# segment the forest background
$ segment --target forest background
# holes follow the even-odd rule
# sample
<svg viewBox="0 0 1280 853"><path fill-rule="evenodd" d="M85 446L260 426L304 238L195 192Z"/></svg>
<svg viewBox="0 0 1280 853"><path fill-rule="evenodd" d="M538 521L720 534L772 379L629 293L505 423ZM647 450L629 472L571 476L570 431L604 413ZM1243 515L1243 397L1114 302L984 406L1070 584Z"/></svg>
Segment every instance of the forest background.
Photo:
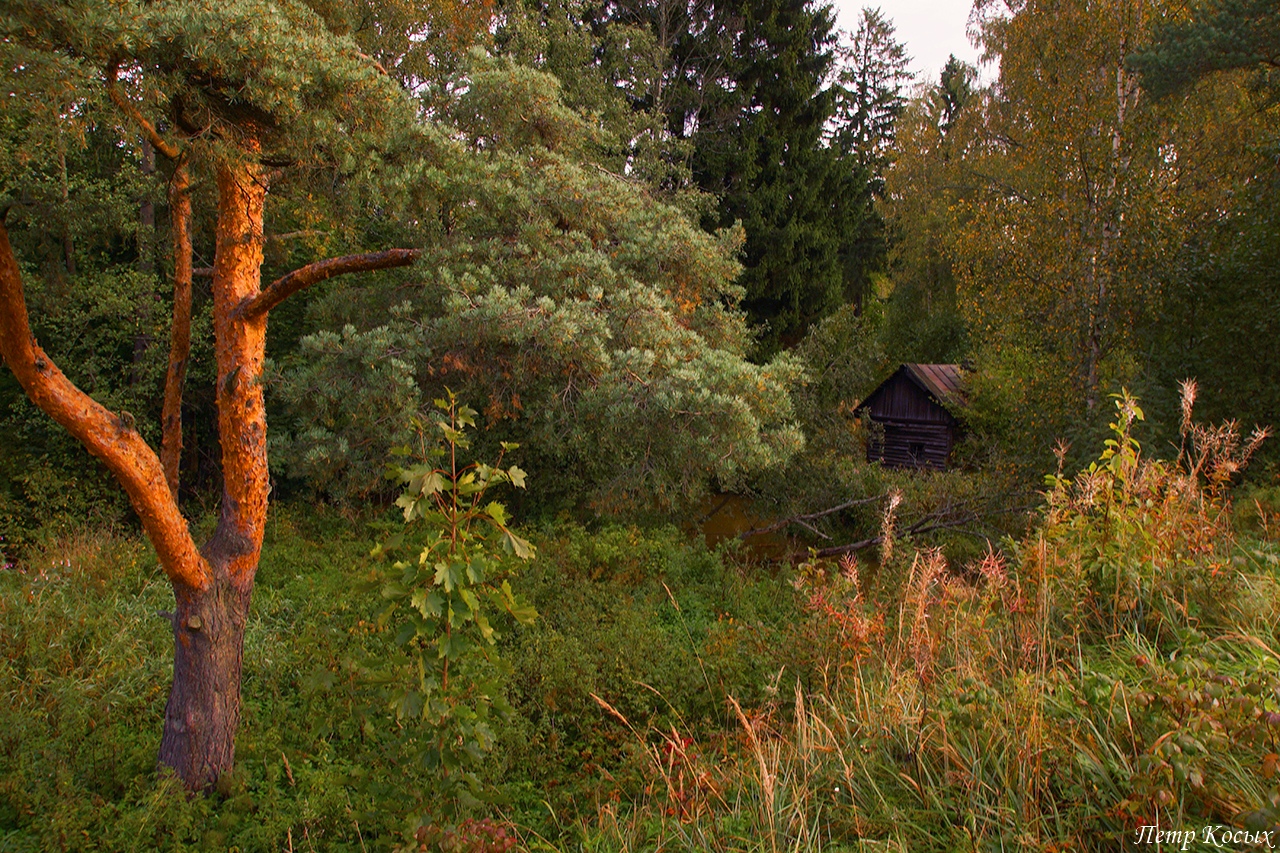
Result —
<svg viewBox="0 0 1280 853"><path fill-rule="evenodd" d="M912 81L887 13L868 9L853 34L835 32L831 8L789 0L594 3L11 2L2 14L6 107L0 120L0 199L35 338L76 385L155 447L174 447L174 499L203 533L214 525L223 490L213 283L220 163L251 159L271 178L261 235L267 281L329 256L412 249L414 264L321 279L273 308L264 364L273 523L247 634L247 745L215 796L187 801L151 772L169 656L146 626L147 609L167 608L138 520L110 473L0 372L0 562L5 565L6 735L0 849L578 845L583 849L922 849L923 838L1119 840L1139 819L1271 826L1276 766L1273 648L1277 446L1241 434L1280 421L1280 9L1270 1L977 3L971 19L991 83L959 61L936 80ZM477 636L468 696L402 686L414 660L450 661L424 610L396 637L397 619L423 605L381 556L365 556L403 524L434 523L401 495L443 412L449 449L511 461L511 513L539 549L524 578L511 577L541 617ZM966 366L969 403L954 472L882 471L866 462L857 404L901 362L947 362ZM797 518L794 563L771 563L735 544L707 551L694 520L736 493L764 520ZM192 287L176 437L172 412L176 280ZM1150 714L1119 736L1114 698L1129 690ZM508 593L494 600L509 623L533 616ZM1070 722L1053 743L1035 721L1055 712ZM837 566L804 550L860 545ZM1234 734L1235 753L1182 742ZM523 562L523 538L494 565Z"/></svg>

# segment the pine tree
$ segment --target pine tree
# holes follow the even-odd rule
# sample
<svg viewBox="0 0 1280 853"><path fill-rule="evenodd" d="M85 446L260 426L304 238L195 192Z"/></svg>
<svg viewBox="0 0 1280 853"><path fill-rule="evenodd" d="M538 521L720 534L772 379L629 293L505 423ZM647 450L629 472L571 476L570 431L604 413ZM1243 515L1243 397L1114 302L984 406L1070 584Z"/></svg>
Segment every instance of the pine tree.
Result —
<svg viewBox="0 0 1280 853"><path fill-rule="evenodd" d="M905 90L911 79L905 47L897 41L894 25L877 10L865 7L849 43L839 46L839 70L833 90L836 111L828 123L828 144L836 150L838 163L839 214L831 218L845 238L840 250L845 300L853 302L859 314L872 291L872 275L887 268L891 240L878 202L884 199L886 171L891 167L897 128L906 105Z"/></svg>
<svg viewBox="0 0 1280 853"><path fill-rule="evenodd" d="M284 364L281 397L295 417L295 436L275 456L281 472L301 476L331 495L354 498L384 486L379 464L426 401L449 390L482 404L488 425L482 441L519 440L538 500L585 501L598 510L667 508L696 501L713 481L724 488L788 456L797 445L788 392L797 368L786 355L760 366L744 358L750 340L734 284L739 231L710 235L644 185L600 168L592 161L594 128L560 103L555 79L499 60L477 64L467 71L468 88L446 110L471 151L423 177L422 194L440 200L449 231L426 243L421 265L432 273L395 291L349 283L334 288L311 306L316 332Z"/></svg>
<svg viewBox="0 0 1280 853"><path fill-rule="evenodd" d="M0 354L29 398L103 462L126 492L174 590L174 673L158 757L191 788L205 788L232 766L238 721L244 630L264 535L269 486L263 371L268 313L289 296L331 275L410 264L418 252L399 250L313 262L262 287L268 188L274 184L289 196L288 174L327 170L334 185L356 176L395 138L416 128L414 105L355 41L337 33L307 5L289 0L233 0L214 6L187 2L55 3L28 0L10 3L0 24L0 73L9 97L27 93L36 104L69 105L71 111L109 102L130 136L141 135L171 164L171 181L183 198L193 171L215 187L212 305L223 494L220 520L210 540L198 547L179 507L173 473L143 436L133 413L109 410L70 381L32 334L21 266L8 238L8 228L40 230L43 221L25 215L20 186L7 182L0 192L9 199L0 227ZM180 250L175 285L174 358L185 362L181 290L190 285L189 254ZM19 135L38 139L63 123L62 109L27 110Z"/></svg>

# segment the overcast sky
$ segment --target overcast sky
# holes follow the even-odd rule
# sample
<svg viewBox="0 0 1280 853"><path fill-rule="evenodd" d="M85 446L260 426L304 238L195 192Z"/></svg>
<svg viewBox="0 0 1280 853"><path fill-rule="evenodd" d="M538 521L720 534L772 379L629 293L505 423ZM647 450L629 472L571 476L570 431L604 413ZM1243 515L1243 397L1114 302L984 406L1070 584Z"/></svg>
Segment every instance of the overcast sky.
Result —
<svg viewBox="0 0 1280 853"><path fill-rule="evenodd" d="M839 28L851 31L855 30L861 9L865 6L879 7L884 14L894 22L899 40L905 44L912 61L911 66L918 76L923 72L929 80L936 80L950 53L971 64L977 64L977 50L971 46L966 36L966 27L973 0L849 0L835 0Z"/></svg>

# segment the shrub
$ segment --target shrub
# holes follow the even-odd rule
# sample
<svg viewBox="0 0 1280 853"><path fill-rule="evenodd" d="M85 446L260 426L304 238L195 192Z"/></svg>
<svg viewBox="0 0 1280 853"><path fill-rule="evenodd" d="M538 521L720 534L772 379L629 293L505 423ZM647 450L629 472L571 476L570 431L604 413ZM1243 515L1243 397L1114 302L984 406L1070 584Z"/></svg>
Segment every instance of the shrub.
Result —
<svg viewBox="0 0 1280 853"><path fill-rule="evenodd" d="M465 462L459 455L470 447L466 429L475 427L476 412L450 396L434 402L444 415L429 425L417 421L418 447L397 448L398 456L413 457L412 464L392 470L406 487L398 502L411 535L398 535L374 550L374 556L405 552L406 559L394 561L390 578L380 585L382 597L390 602L377 619L379 624L396 623L396 654L371 674L387 688L385 697L403 734L399 741L411 766L423 770L418 808L427 810L415 828L415 840L424 841L416 831L442 817L451 823L440 831L453 838L463 831L454 818L488 798L477 772L494 742L493 721L511 713L505 694L512 670L495 652L505 617L525 626L533 622L537 612L517 599L510 585L515 573L511 557L526 561L534 556L534 547L509 529L506 508L496 501L484 502L491 489L506 483L523 489L526 474L516 466ZM503 444L504 452L516 447Z"/></svg>
<svg viewBox="0 0 1280 853"><path fill-rule="evenodd" d="M1101 457L1074 478L1050 475L1046 518L1035 547L1029 550L1031 571L1054 586L1050 598L1059 603L1064 633L1100 637L1128 629L1164 643L1183 626L1222 627L1232 623L1239 587L1233 572L1226 571L1234 543L1230 507L1225 488L1267 435L1261 430L1242 446L1234 422L1211 428L1191 423L1194 385L1187 385L1182 450L1175 463L1144 459L1132 426L1144 417L1135 400L1123 393L1115 398L1117 416Z"/></svg>

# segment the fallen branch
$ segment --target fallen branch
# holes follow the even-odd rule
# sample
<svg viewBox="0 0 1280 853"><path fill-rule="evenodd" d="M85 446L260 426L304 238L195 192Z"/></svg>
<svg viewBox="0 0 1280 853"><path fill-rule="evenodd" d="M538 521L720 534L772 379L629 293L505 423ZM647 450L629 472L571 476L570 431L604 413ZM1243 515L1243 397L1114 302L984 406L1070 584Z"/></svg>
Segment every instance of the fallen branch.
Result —
<svg viewBox="0 0 1280 853"><path fill-rule="evenodd" d="M985 506L975 507L983 498L974 498L958 503L949 503L921 516L897 534L898 538L905 539L941 530L956 530L972 536L981 536L970 530L963 530L965 526L992 516L1034 510L1038 504L1026 504L1010 507L999 506L992 508L988 498ZM830 536L814 527L810 522L856 506L878 502L888 497L889 492L871 497L851 500L833 507L815 512L792 516L762 527L752 529L739 534L739 539L770 533L794 524L803 527L824 539L831 540ZM837 556L879 546L885 540L882 534L854 542L818 549L815 556L822 557ZM1037 492L1021 491L1001 496L1005 500L1039 494Z"/></svg>
<svg viewBox="0 0 1280 853"><path fill-rule="evenodd" d="M738 539L745 539L751 536L768 534L794 523L804 527L828 539L832 537L821 533L808 522L834 514L853 507L877 502L887 497L888 493L884 493L873 497L851 500L837 506L812 513L798 515L786 518L766 526L749 530L739 534Z"/></svg>
<svg viewBox="0 0 1280 853"><path fill-rule="evenodd" d="M972 531L963 529L966 525L977 522L988 516L1028 511L1037 508L1034 503L1020 506L992 509L982 512L971 510L957 516L947 517L955 508L951 506L941 508L925 515L897 534L897 538L906 539L942 530L955 530L971 536L981 537ZM817 557L837 556L866 549L881 544L884 538L882 534L874 537L847 544L820 549L815 552Z"/></svg>

